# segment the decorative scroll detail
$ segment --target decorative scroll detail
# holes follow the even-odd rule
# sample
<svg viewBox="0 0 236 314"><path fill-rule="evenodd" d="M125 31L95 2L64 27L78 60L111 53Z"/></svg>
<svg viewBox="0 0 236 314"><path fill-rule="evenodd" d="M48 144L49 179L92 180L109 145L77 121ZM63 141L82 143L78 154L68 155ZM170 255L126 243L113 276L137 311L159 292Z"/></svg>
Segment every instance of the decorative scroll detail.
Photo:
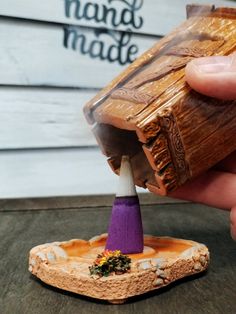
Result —
<svg viewBox="0 0 236 314"><path fill-rule="evenodd" d="M154 121L150 122L141 128L142 133L146 139L150 139L154 137L158 134L161 129L160 123L159 122L159 118L155 119Z"/></svg>
<svg viewBox="0 0 236 314"><path fill-rule="evenodd" d="M169 51L165 54L167 55L184 56L188 56L196 58L201 57L209 56L213 53L211 52L221 47L225 42L225 40L223 39L217 39L213 38L210 42L210 50L209 48L209 44L208 47L200 47L201 43L199 41L197 46L193 46L193 43L187 42L190 44L187 46L175 46L171 47Z"/></svg>
<svg viewBox="0 0 236 314"><path fill-rule="evenodd" d="M176 170L176 172L178 176L178 184L184 183L188 178L189 180L190 176L189 168L186 161L184 148L179 132L175 118L172 112L168 111L166 111L162 117L161 123L163 128L168 135L168 139L170 151L172 155L172 161Z"/></svg>
<svg viewBox="0 0 236 314"><path fill-rule="evenodd" d="M186 66L187 63L193 59L192 57L183 57L179 58L178 58L162 68L149 74L145 73L140 74L138 77L130 81L127 85L127 87L132 88L137 88L147 83L159 80L160 79L173 71L179 70L180 69Z"/></svg>
<svg viewBox="0 0 236 314"><path fill-rule="evenodd" d="M108 92L104 93L89 109L90 113L86 115L91 120L92 113L110 97L116 99L122 99L134 102L144 104L147 106L153 102L159 96L155 97L150 95L144 95L144 93L140 93L136 90L131 91L131 89L136 89L144 84L160 79L175 70L183 68L192 58L206 55L206 50L209 51L207 55L211 55L220 47L225 43L225 39L221 36L211 35L205 32L200 32L184 31L173 38L163 47L150 57L149 54L142 56L143 59L142 66L133 70L122 80ZM190 59L185 59L182 64L178 62L171 64L148 76L144 74L140 79L140 72L142 74L142 70L150 66L157 59L165 55L173 55L182 56ZM210 49L193 49L186 48L186 44L187 44L196 39L199 48L199 42L210 41L212 42ZM185 46L178 47L182 44L182 42ZM136 76L137 80L133 80ZM127 89L127 92L122 92Z"/></svg>
<svg viewBox="0 0 236 314"><path fill-rule="evenodd" d="M128 100L135 103L139 103L147 105L151 104L158 96L143 93L138 91L138 88L146 84L159 80L174 71L177 71L183 68L194 58L202 57L212 55L215 50L222 46L225 42L224 38L217 36L212 36L206 33L196 33L186 32L180 36L179 40L174 39L168 44L163 49L163 53L159 52L160 55L156 55L156 59L162 55L169 56L176 56L175 60L170 60L168 64L160 68L156 71L151 72L147 73L147 71L142 71L142 69L126 83L124 87L119 88L113 91L111 95L111 98Z"/></svg>
<svg viewBox="0 0 236 314"><path fill-rule="evenodd" d="M167 53L167 55L184 56L201 57L207 56L209 53L207 50L207 49L195 47L189 47L173 46Z"/></svg>
<svg viewBox="0 0 236 314"><path fill-rule="evenodd" d="M184 58L179 58L170 64L162 68L158 71L148 74L143 73L143 74L138 77L138 78L131 81L127 84L127 88L120 88L116 90L111 94L111 98L116 99L122 99L130 101L132 101L135 103L139 103L147 105L151 104L159 95L155 95L153 96L147 93L145 94L139 91L138 90L137 88L149 82L155 81L160 79L173 71L179 70L180 69L186 66L187 63L193 59L192 57L182 57Z"/></svg>
<svg viewBox="0 0 236 314"><path fill-rule="evenodd" d="M153 98L154 97L148 94L149 93L144 94L144 93L137 91L139 90L125 88L121 88L116 90L111 94L111 98L116 99L121 99L125 100L132 101L135 103L143 103L147 105L151 103Z"/></svg>

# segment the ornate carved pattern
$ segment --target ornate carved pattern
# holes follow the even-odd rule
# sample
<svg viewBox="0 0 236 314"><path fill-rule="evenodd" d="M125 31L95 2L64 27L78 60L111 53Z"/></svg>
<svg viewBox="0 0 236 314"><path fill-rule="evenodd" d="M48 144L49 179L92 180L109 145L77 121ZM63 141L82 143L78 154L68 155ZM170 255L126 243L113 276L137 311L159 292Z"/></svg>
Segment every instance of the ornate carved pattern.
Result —
<svg viewBox="0 0 236 314"><path fill-rule="evenodd" d="M101 99L93 104L95 109L94 118L100 124L108 122L119 129L126 129L124 139L121 144L115 141L116 136L109 136L108 144L112 150L109 155L113 158L112 164L114 172L120 163L119 157L126 152L126 148L137 142L129 151L136 163L136 183L142 186L145 184L156 191L164 194L179 186L190 178L207 169L229 153L234 139L234 120L230 105L224 104L206 97L206 99L191 90L184 80L184 68L189 61L197 57L213 55L227 55L233 51L235 42L233 36L234 22L227 19L235 19L235 11L229 11L222 9L216 13L210 13L210 17L195 19L195 24L190 27L181 27L174 33L163 40L142 57L128 70L101 93ZM121 112L122 108L122 100L127 100L129 103L125 112ZM129 129L137 133L134 137L128 140ZM221 147L216 151L225 139L226 149ZM222 20L215 21L215 16L222 16ZM121 101L113 101L113 99L121 99ZM194 120L196 128L192 128ZM214 144L214 149L208 149ZM118 154L116 146L120 147ZM101 109L96 110L103 103ZM141 144L145 152L141 151ZM147 158L143 161L145 154ZM143 169L144 165L148 167Z"/></svg>
<svg viewBox="0 0 236 314"><path fill-rule="evenodd" d="M133 101L135 103L143 103L147 105L151 104L156 98L155 95L144 94L143 92L139 92L138 88L148 83L153 82L159 80L174 71L179 70L187 65L193 58L206 56L210 55L217 49L222 46L226 42L223 38L215 36L211 36L207 34L203 33L196 33L186 32L185 36L183 35L180 40L180 43L175 39L171 42L164 48L163 55L177 56L179 58L172 60L166 65L156 71L148 73L141 69L137 75L133 77L126 83L126 87L122 87L115 90L111 93L111 98L128 100L129 101ZM156 57L159 58L158 54Z"/></svg>
<svg viewBox="0 0 236 314"><path fill-rule="evenodd" d="M167 145L167 141L165 136L163 134L159 134L157 138L154 142L149 148L151 150L152 154L155 157L158 153L159 155L159 152L165 149L166 149Z"/></svg>
<svg viewBox="0 0 236 314"><path fill-rule="evenodd" d="M152 102L153 98L153 96L152 96L147 93L144 94L144 93L137 91L139 90L125 88L121 88L116 90L111 94L111 98L116 99L121 99L125 100L132 101L135 103L143 103L146 105L147 105Z"/></svg>
<svg viewBox="0 0 236 314"><path fill-rule="evenodd" d="M159 118L158 118L153 121L147 124L141 128L140 129L145 138L150 139L157 136L157 135L161 129L160 123L159 122Z"/></svg>
<svg viewBox="0 0 236 314"><path fill-rule="evenodd" d="M178 180L179 184L180 184L186 181L190 177L189 168L186 162L185 157L185 153L184 148L175 119L174 115L169 111L165 111L163 114L161 121L162 127L163 127L163 131L168 135L168 139L170 151L172 155L172 161L176 170L176 172L178 176Z"/></svg>
<svg viewBox="0 0 236 314"><path fill-rule="evenodd" d="M158 70L148 74L147 73L143 73L138 76L129 82L127 85L130 88L137 88L147 83L155 81L160 79L173 71L179 70L180 69L184 67L188 62L192 60L192 58L190 57L182 57L184 58L179 58L173 61L167 65L159 69Z"/></svg>
<svg viewBox="0 0 236 314"><path fill-rule="evenodd" d="M173 190L179 186L177 185L179 185L177 181L175 167L174 169L173 164L169 164L162 173L158 172L156 174L157 181L160 186L165 189L167 193Z"/></svg>
<svg viewBox="0 0 236 314"><path fill-rule="evenodd" d="M174 46L168 51L167 55L184 56L201 57L207 56L209 52L208 51L207 49L195 47L188 47Z"/></svg>
<svg viewBox="0 0 236 314"><path fill-rule="evenodd" d="M225 42L225 40L221 38L216 38L212 37L212 39L206 40L201 42L201 41L196 40L183 42L183 45L179 46L180 45L173 46L168 50L167 55L184 56L188 56L196 58L201 57L208 56L212 54L212 52L221 47Z"/></svg>
<svg viewBox="0 0 236 314"><path fill-rule="evenodd" d="M192 57L182 57L184 58L179 58L175 60L171 63L157 71L149 74L144 74L138 77L138 78L131 81L127 84L127 88L120 88L116 90L111 94L111 98L116 99L122 99L130 101L132 101L135 103L139 103L147 105L151 104L159 95L154 95L154 96L147 93L143 94L145 93L140 92L137 88L149 82L155 81L160 79L173 71L179 70L184 67L185 67L187 63L193 59Z"/></svg>

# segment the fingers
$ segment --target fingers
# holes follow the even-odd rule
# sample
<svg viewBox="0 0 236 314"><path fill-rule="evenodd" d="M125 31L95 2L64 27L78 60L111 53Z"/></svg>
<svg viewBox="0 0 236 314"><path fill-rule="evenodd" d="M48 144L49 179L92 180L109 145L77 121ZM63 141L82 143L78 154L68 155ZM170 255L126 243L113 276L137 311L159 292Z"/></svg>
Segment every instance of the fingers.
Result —
<svg viewBox="0 0 236 314"><path fill-rule="evenodd" d="M231 210L230 216L231 224L231 234L232 238L236 241L236 207L233 207Z"/></svg>
<svg viewBox="0 0 236 314"><path fill-rule="evenodd" d="M205 204L214 207L225 209L229 209L236 205L236 175L231 173L223 172L219 171L209 170L209 171L187 183L170 194L170 196L177 198Z"/></svg>
<svg viewBox="0 0 236 314"><path fill-rule="evenodd" d="M192 201L206 204L210 206L218 207L224 209L228 209L232 207L230 215L231 225L231 233L232 237L236 242L236 158L236 152L234 152L223 161L218 164L216 168L221 171L211 170L181 187L176 191L171 194L171 196ZM226 100L236 100L236 53L230 56L222 56L199 58L192 61L186 66L186 80L192 88L198 92L208 96Z"/></svg>
<svg viewBox="0 0 236 314"><path fill-rule="evenodd" d="M205 95L221 99L230 100L236 100L236 52L232 56L218 56L199 58L192 60L186 67L185 74L186 72L186 79L190 86L195 90Z"/></svg>

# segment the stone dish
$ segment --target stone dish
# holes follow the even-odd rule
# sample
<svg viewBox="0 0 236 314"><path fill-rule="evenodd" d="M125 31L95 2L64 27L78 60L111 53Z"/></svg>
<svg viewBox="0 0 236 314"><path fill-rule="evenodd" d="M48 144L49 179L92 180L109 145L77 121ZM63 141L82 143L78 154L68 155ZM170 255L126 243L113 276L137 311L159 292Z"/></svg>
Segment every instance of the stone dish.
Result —
<svg viewBox="0 0 236 314"><path fill-rule="evenodd" d="M131 262L131 272L120 275L111 275L107 277L94 277L90 275L89 268L92 265L98 254L104 251L107 238L107 233L93 238L88 241L77 239L64 242L56 242L40 245L35 247L30 251L29 260L29 271L34 275L44 282L52 286L79 294L98 299L106 300L111 303L116 304L124 303L130 297L143 294L148 292L168 285L181 278L202 272L207 269L209 262L209 251L205 245L192 241L166 237L144 236L144 251L140 254L130 254Z"/></svg>

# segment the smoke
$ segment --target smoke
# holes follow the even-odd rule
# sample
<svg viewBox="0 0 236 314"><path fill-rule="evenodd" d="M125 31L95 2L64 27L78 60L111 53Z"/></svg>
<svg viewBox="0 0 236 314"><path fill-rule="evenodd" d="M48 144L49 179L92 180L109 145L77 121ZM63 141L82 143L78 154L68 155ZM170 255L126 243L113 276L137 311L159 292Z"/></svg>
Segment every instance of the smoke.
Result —
<svg viewBox="0 0 236 314"><path fill-rule="evenodd" d="M189 18L195 16L203 16L207 15L215 10L215 5L203 5L191 4L186 6L187 18Z"/></svg>

